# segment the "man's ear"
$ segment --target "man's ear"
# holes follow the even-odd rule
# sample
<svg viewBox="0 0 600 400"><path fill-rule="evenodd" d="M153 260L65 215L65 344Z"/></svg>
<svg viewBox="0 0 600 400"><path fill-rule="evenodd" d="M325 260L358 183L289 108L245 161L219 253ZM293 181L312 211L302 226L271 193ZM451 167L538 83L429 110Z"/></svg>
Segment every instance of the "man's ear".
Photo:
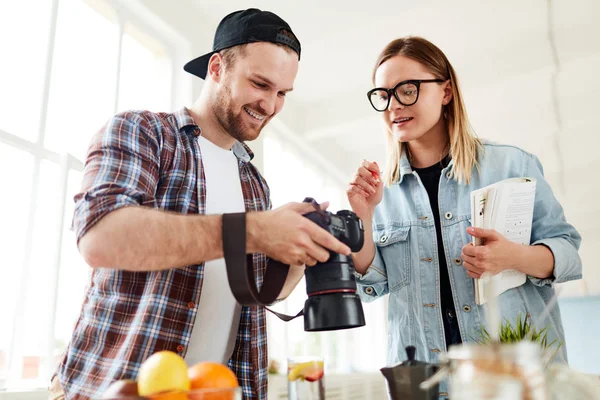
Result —
<svg viewBox="0 0 600 400"><path fill-rule="evenodd" d="M444 95L443 100L443 105L445 105L449 104L453 97L452 85L450 81L450 79L443 84Z"/></svg>
<svg viewBox="0 0 600 400"><path fill-rule="evenodd" d="M219 82L223 74L224 66L223 59L219 53L214 53L209 60L207 71L207 77L215 82Z"/></svg>

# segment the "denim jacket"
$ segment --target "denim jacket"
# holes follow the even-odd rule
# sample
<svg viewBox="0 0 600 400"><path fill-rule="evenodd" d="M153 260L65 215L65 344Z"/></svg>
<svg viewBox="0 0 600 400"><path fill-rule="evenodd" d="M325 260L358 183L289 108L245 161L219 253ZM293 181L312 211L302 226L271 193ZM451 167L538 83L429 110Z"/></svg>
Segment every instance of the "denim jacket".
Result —
<svg viewBox="0 0 600 400"><path fill-rule="evenodd" d="M499 295L500 315L514 325L518 315L529 316L538 330L548 326L549 343L555 339L564 342L564 334L558 303L554 305L549 316L542 321L538 319L555 293L553 284L582 278L582 266L578 251L581 239L574 227L567 223L562 208L544 177L542 167L537 157L516 147L485 142L479 156L480 170L474 169L471 184L460 184L448 174L453 167L453 160L442 172L439 184L439 208L444 250L461 337L465 342L479 339L478 330L485 325L485 305L479 306L475 303L474 280L467 275L461 259L462 248L473 239L465 230L470 226L470 192L507 178L527 176L537 179L532 230L530 244L535 245L543 244L553 252L555 262L553 276L547 279L540 279L529 276L525 284ZM388 314L388 364L393 365L406 359L405 346L413 345L417 348L416 359L437 364L441 352L446 350L444 330L440 306L440 275L435 226L427 193L417 174L413 172L406 156L402 151L399 182L385 188L382 202L377 206L373 219L373 238L376 245L376 254L372 264L364 275L356 273L361 299L368 302L389 293ZM554 360L567 362L564 343Z"/></svg>

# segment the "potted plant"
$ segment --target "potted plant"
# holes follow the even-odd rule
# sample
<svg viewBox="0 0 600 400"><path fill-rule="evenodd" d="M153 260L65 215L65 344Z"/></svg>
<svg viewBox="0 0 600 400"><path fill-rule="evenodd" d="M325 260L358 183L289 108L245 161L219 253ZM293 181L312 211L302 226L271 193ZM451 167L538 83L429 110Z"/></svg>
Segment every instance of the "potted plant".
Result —
<svg viewBox="0 0 600 400"><path fill-rule="evenodd" d="M506 318L500 325L499 336L500 343L516 343L525 340L529 340L533 342L539 343L542 348L543 360L546 367L550 364L563 344L563 342L556 339L550 342L548 340L548 326L538 331L536 327L532 324L529 314L524 319L520 312L516 319L514 327ZM480 344L489 345L492 340L491 336L483 325L478 331L479 337L472 339Z"/></svg>

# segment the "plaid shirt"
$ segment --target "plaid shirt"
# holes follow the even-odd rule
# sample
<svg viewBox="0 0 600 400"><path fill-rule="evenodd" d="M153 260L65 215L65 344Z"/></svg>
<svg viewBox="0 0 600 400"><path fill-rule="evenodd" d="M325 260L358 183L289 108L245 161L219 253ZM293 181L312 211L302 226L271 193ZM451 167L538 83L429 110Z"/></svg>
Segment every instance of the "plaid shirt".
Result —
<svg viewBox="0 0 600 400"><path fill-rule="evenodd" d="M202 264L153 272L135 272L110 269L94 269L81 312L70 343L57 371L67 399L97 398L115 380L136 378L141 363L158 350L170 350L184 356L188 346L201 295L204 268ZM102 218L112 211L129 206L143 206L187 214L205 214L206 184L197 137L201 132L185 108L175 113L127 112L116 115L94 136L87 156L82 191L74 197L76 203L73 224L78 240ZM243 307L235 347L228 365L236 374L243 389L244 399L267 399L267 346L266 319L264 307ZM237 142L232 149L239 160L239 170L246 210L266 210L271 207L268 186L258 171L250 162L254 154L245 145ZM268 259L261 253L253 256L257 285L261 284ZM212 329L196 320L196 329Z"/></svg>

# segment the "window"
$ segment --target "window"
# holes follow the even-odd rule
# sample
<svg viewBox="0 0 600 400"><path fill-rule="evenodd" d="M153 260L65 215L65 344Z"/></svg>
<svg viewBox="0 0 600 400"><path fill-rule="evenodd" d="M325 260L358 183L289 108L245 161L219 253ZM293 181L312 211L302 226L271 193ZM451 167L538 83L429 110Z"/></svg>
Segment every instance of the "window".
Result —
<svg viewBox="0 0 600 400"><path fill-rule="evenodd" d="M89 270L76 248L74 233L70 229L73 210L73 196L79 191L84 159L90 138L117 111L128 109L149 109L155 111L171 111L174 86L171 75L173 59L165 49L177 48L171 31L162 36L159 30L146 31L149 22L136 19L125 5L117 10L104 1L60 0L37 3L35 13L28 2L9 2L0 4L0 36L19 40L1 40L0 50L4 57L0 69L0 169L4 173L0 201L0 240L2 251L0 266L0 365L0 390L46 388L72 332L89 278Z"/></svg>
<svg viewBox="0 0 600 400"><path fill-rule="evenodd" d="M171 99L171 62L165 48L155 40L137 30L130 24L126 24L126 29L123 38L123 47L121 63L119 110L136 109L142 104L146 104L145 108L154 111L162 111L170 109Z"/></svg>
<svg viewBox="0 0 600 400"><path fill-rule="evenodd" d="M386 364L385 356L387 347L386 318L386 298L363 305L367 326L347 330L313 333L305 332L302 317L286 323L268 312L269 357L278 363L280 373L285 370L287 357L303 355L320 355L325 357L327 373L342 373L375 371ZM345 193L345 187L342 182L335 182L319 169L319 163L314 161L305 162L303 155L296 151L293 146L286 146L285 140L270 133L264 140L264 167L265 177L269 183L274 208L290 202L302 201L306 197L313 197L319 202L330 201L329 210L333 212L349 208ZM294 315L303 308L306 297L306 285L303 278L289 298L273 307L275 311L282 312L289 315Z"/></svg>
<svg viewBox="0 0 600 400"><path fill-rule="evenodd" d="M47 68L46 63L52 1L45 1L35 5L35 12L31 12L32 4L28 2L11 1L0 3L0 52L2 59L0 66L0 86L1 90L0 101L0 109L2 113L0 120L0 130L11 133L21 138L34 141L38 134L45 76ZM11 38L20 38L12 41Z"/></svg>
<svg viewBox="0 0 600 400"><path fill-rule="evenodd" d="M21 281L21 268L24 262L26 238L32 188L31 181L33 174L34 160L32 155L22 150L0 143L0 171L15 171L10 174L3 174L3 185L19 195L3 194L0 198L0 210L2 210L0 229L0 241L3 255L0 264L0 318L3 322L0 326L0 388L8 375L8 364L13 332L13 323L4 323L4 321L13 321L16 314L16 301L19 291L19 286L14 283ZM19 168L15 168L18 164Z"/></svg>
<svg viewBox="0 0 600 400"><path fill-rule="evenodd" d="M45 144L51 150L59 153L68 152L80 159L84 159L90 138L112 115L115 109L115 101L119 50L119 28L116 14L107 10L102 14L91 8L81 0L60 0L59 4L49 97Z"/></svg>

